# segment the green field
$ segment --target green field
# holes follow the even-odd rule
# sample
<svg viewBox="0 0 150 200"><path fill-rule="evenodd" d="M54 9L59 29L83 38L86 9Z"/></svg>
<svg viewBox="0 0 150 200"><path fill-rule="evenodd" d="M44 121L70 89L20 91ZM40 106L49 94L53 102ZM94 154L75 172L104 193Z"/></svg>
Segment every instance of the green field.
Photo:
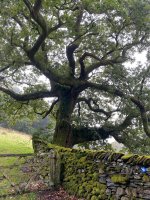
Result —
<svg viewBox="0 0 150 200"><path fill-rule="evenodd" d="M0 154L9 153L32 153L33 151L32 147L32 143L31 136L30 136L26 134L22 133L7 129L1 128L0 129Z"/></svg>
<svg viewBox="0 0 150 200"><path fill-rule="evenodd" d="M22 133L7 129L1 128L0 129L0 154L16 154L33 153L32 143L31 136L30 136L26 134ZM13 197L8 197L4 199L9 200L7 199L15 200L32 200L36 199L35 194L31 193L33 194L27 194L19 196L20 195ZM0 158L0 166L4 166L4 172L6 169L6 173L9 173L9 171L7 171L7 167L15 162L16 162L15 158ZM17 182L21 179L24 179L23 175L19 173L15 168L13 172L13 170L11 170L12 175L11 181ZM1 189L2 187L9 186L9 182L5 180L4 181L0 181L0 194L6 194L5 189ZM21 161L22 160L18 161L21 162ZM1 172L0 176L2 174Z"/></svg>

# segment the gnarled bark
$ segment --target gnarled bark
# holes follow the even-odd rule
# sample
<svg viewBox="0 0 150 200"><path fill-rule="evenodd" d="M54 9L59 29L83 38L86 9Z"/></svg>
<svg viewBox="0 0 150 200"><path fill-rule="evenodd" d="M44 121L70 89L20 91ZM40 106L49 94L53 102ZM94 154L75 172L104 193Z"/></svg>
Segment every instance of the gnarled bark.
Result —
<svg viewBox="0 0 150 200"><path fill-rule="evenodd" d="M53 143L59 145L67 147L71 147L72 145L72 132L71 119L71 115L73 111L75 104L76 96L72 94L72 93L71 89L67 90L68 89L64 89L61 93L60 95L58 108L56 116L56 124L54 136L53 141Z"/></svg>

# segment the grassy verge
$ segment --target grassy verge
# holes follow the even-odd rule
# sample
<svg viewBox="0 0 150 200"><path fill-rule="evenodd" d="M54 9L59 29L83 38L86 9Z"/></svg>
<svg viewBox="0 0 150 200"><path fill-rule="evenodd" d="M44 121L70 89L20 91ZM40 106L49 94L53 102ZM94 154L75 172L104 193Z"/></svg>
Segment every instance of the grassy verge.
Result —
<svg viewBox="0 0 150 200"><path fill-rule="evenodd" d="M31 138L30 136L23 133L17 132L12 130L1 128L0 129L0 154L18 154L33 153L32 142ZM10 178L11 182L18 183L21 179L24 180L25 180L25 175L21 173L17 167L12 169L12 170L7 169L7 166L9 166L14 163L21 164L22 160L20 160L18 161L15 157L9 158L5 157L7 158L0 158L0 167L5 167L1 169L3 169L3 173L7 174ZM32 193L30 194L19 195L14 197L8 197L4 199L8 200L10 199L13 200L32 200L36 199L35 194ZM7 180L6 179L2 180L0 179L0 195L3 194L7 194L8 191L11 186L10 182ZM2 176L2 171L0 171L0 177ZM8 187L8 189L7 189L4 187Z"/></svg>
<svg viewBox="0 0 150 200"><path fill-rule="evenodd" d="M1 154L6 153L31 153L33 152L32 145L31 136L27 135L23 133L17 132L12 130L1 128L0 129L0 152Z"/></svg>

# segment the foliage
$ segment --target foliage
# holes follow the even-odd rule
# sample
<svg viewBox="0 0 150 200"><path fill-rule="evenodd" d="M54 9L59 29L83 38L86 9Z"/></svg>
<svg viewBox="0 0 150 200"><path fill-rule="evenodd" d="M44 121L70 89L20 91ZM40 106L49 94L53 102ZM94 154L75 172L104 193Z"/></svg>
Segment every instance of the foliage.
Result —
<svg viewBox="0 0 150 200"><path fill-rule="evenodd" d="M10 128L19 131L24 132L31 135L37 134L39 135L41 134L43 138L48 138L48 137L52 138L53 136L55 123L55 119L52 115L47 117L43 119L42 116L40 116L34 113L34 112L36 108L36 112L42 113L48 106L48 103L44 101L40 100L41 101L32 102L31 101L32 105L30 103L26 104L23 104L16 102L11 98L2 93L0 93L1 97L0 118L1 126L6 128Z"/></svg>
<svg viewBox="0 0 150 200"><path fill-rule="evenodd" d="M23 120L27 122L29 125L30 127L31 122L35 120L35 122L38 118L37 114L34 113L41 113L47 110L48 104L48 103L42 100L38 100L33 102L27 102L23 103L15 101L14 99L5 94L1 92L0 93L0 100L1 98L0 107L0 121L2 122L6 122L11 125L15 125L19 120L20 124L22 119L23 122Z"/></svg>
<svg viewBox="0 0 150 200"><path fill-rule="evenodd" d="M36 137L37 137L43 140L44 141L52 142L53 138L54 130L52 129L36 129L33 134L33 138Z"/></svg>
<svg viewBox="0 0 150 200"><path fill-rule="evenodd" d="M133 130L129 130L129 135L128 137L124 139L124 145L125 145L121 151L121 152L132 153L141 155L145 154L149 155L150 153L150 138L146 136L145 135L141 129L137 129L136 127L135 131L133 128Z"/></svg>

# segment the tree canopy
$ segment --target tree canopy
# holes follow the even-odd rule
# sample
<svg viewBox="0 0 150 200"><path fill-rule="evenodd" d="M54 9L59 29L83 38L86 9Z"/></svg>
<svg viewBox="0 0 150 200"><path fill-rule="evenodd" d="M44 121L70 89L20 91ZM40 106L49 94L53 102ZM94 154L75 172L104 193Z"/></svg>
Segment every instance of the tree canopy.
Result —
<svg viewBox="0 0 150 200"><path fill-rule="evenodd" d="M56 112L56 124L53 142L60 145L67 146L82 142L105 139L112 135L119 142L127 144L130 139L136 136L140 138L139 134L132 134L137 130L141 130L142 137L150 138L150 129L149 125L150 117L150 66L148 65L149 55L146 62L142 65L136 62L136 66L132 67L135 52L148 51L150 30L149 25L150 20L149 11L150 8L148 0L105 0L101 1L77 0L30 0L6 1L1 2L0 21L0 35L1 39L0 56L0 91L11 97L21 105L29 105L34 107L36 112L41 111L41 115L48 116L54 109ZM51 104L49 108L43 103L36 103L47 97L51 99ZM13 86L17 86L21 89L17 92Z"/></svg>

